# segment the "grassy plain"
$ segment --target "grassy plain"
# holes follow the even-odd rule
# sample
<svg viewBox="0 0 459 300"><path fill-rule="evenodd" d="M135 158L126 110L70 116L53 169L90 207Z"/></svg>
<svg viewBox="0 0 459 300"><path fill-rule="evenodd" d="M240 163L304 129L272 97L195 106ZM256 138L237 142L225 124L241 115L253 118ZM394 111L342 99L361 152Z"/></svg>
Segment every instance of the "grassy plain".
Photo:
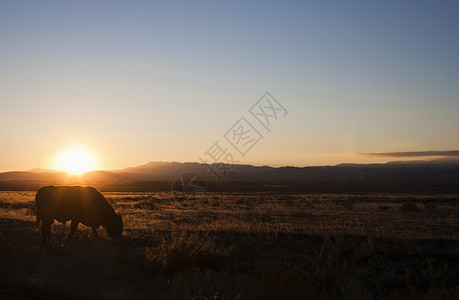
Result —
<svg viewBox="0 0 459 300"><path fill-rule="evenodd" d="M42 245L35 225L34 192L0 192L0 298L27 296L38 298L130 298L185 299L459 299L459 195L359 194L318 194L226 193L210 194L199 204L192 200L182 207L172 200L170 193L103 193L124 220L124 238L119 241L111 241L103 229L99 229L99 238L93 238L90 229L81 224L72 242L64 246L62 242L70 230L56 221L52 227L52 241L50 245Z"/></svg>

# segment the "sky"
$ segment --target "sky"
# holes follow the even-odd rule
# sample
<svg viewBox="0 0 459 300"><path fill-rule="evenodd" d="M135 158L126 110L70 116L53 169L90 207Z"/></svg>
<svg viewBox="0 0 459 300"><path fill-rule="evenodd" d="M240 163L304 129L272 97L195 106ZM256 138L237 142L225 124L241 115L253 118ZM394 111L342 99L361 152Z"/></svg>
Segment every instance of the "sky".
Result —
<svg viewBox="0 0 459 300"><path fill-rule="evenodd" d="M216 143L238 163L260 165L285 166L334 165L342 162L369 163L411 159L409 155L393 156L397 152L452 151L459 149L459 3L454 1L35 1L1 1L0 6L0 171L29 170L36 167L52 168L62 152L69 147L83 147L97 157L97 168L117 169L153 161L199 161L206 158ZM248 110L268 91L284 109L271 123L268 131ZM241 117L263 137L242 155L224 134L236 128ZM373 153L392 153L392 155L360 155Z"/></svg>

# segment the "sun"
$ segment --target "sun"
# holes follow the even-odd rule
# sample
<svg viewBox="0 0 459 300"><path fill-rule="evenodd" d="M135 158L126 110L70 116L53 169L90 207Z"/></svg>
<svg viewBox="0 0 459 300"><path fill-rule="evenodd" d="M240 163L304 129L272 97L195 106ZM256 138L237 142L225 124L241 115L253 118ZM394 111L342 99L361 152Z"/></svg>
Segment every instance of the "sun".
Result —
<svg viewBox="0 0 459 300"><path fill-rule="evenodd" d="M62 152L56 157L55 166L56 169L64 171L70 175L82 175L83 173L97 169L97 157L90 152L84 147L80 147L72 146Z"/></svg>

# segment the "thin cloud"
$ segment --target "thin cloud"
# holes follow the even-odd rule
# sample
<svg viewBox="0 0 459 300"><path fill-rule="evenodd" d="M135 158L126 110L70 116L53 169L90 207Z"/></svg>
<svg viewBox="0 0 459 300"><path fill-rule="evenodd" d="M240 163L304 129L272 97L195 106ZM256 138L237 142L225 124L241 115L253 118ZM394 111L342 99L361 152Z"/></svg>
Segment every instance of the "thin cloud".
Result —
<svg viewBox="0 0 459 300"><path fill-rule="evenodd" d="M430 156L443 157L459 157L459 150L454 150L450 151L423 151L401 152L396 152L374 153L361 153L357 155L359 156L374 157L426 157Z"/></svg>

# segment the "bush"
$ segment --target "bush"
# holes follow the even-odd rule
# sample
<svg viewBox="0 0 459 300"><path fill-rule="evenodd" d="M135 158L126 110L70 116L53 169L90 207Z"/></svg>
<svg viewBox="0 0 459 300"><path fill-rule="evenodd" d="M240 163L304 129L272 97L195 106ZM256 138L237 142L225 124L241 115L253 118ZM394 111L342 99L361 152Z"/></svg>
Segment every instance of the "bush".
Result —
<svg viewBox="0 0 459 300"><path fill-rule="evenodd" d="M391 207L387 205L379 205L378 208L379 211L387 211L391 209Z"/></svg>
<svg viewBox="0 0 459 300"><path fill-rule="evenodd" d="M436 203L428 202L424 204L425 209L429 211L434 211L438 210L438 207Z"/></svg>
<svg viewBox="0 0 459 300"><path fill-rule="evenodd" d="M343 206L345 210L350 211L354 210L354 203L350 201L347 201L343 203Z"/></svg>
<svg viewBox="0 0 459 300"><path fill-rule="evenodd" d="M404 202L401 207L402 212L403 211L405 211L409 212L418 210L418 208L416 204L417 203L415 203L411 201L407 201L409 202Z"/></svg>

